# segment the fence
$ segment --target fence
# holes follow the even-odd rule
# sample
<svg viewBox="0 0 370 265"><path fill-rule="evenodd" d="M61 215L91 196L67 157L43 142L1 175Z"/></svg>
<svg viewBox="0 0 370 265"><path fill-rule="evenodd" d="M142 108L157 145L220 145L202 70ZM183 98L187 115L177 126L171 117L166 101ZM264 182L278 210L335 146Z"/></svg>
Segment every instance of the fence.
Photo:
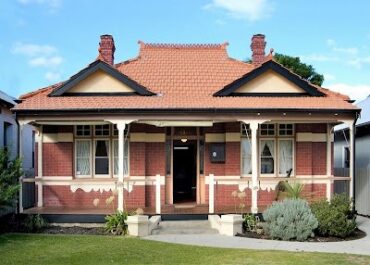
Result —
<svg viewBox="0 0 370 265"><path fill-rule="evenodd" d="M370 216L370 168L356 168L355 177L355 191L356 209L359 214ZM349 187L349 181L334 181L334 192L338 194L339 193L346 192L348 195ZM334 171L335 176L349 177L349 168L335 168Z"/></svg>

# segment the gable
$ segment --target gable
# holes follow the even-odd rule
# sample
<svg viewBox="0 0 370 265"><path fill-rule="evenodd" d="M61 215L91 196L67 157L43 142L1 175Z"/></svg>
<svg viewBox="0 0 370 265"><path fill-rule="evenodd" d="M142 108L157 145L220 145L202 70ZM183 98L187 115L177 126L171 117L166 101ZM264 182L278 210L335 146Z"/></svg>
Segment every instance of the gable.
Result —
<svg viewBox="0 0 370 265"><path fill-rule="evenodd" d="M97 60L81 71L73 76L65 83L51 92L48 96L62 96L66 95L75 96L86 96L93 95L91 96L108 95L146 95L144 96L155 95L151 91L117 70L117 69L102 61Z"/></svg>
<svg viewBox="0 0 370 265"><path fill-rule="evenodd" d="M307 93L303 89L284 77L277 73L272 70L269 70L255 78L249 82L236 89L234 93L280 93Z"/></svg>
<svg viewBox="0 0 370 265"><path fill-rule="evenodd" d="M308 82L273 60L269 60L253 70L244 75L240 78L227 85L222 89L214 94L214 96L267 96L271 97L288 96L324 96L325 94L318 90L318 88Z"/></svg>
<svg viewBox="0 0 370 265"><path fill-rule="evenodd" d="M98 70L81 81L68 90L68 93L72 94L77 93L135 93L135 91L131 88L117 79L106 73L100 70Z"/></svg>

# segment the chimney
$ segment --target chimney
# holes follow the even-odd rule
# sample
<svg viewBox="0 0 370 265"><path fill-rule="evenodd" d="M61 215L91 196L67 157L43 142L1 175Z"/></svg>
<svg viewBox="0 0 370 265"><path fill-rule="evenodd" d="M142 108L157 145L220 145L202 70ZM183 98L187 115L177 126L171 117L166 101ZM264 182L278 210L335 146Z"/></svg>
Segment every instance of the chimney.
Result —
<svg viewBox="0 0 370 265"><path fill-rule="evenodd" d="M114 58L115 46L114 41L112 35L110 35L104 34L106 35L101 35L100 38L101 40L99 44L99 56L98 58L107 63L111 65L115 64L114 63Z"/></svg>
<svg viewBox="0 0 370 265"><path fill-rule="evenodd" d="M265 50L266 44L265 39L265 35L261 34L256 34L252 36L251 42L252 58L252 63L256 66L260 65L264 62L265 58Z"/></svg>

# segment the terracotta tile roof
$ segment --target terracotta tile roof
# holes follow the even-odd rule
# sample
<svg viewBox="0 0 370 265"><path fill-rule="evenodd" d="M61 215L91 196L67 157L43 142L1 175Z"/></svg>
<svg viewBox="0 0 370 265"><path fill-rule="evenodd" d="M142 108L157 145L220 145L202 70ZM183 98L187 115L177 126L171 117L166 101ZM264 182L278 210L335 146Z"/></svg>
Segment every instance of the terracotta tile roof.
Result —
<svg viewBox="0 0 370 265"><path fill-rule="evenodd" d="M140 50L138 57L115 65L118 70L156 94L155 96L76 96L48 97L49 92L63 84L59 83L22 96L23 102L15 107L15 110L45 110L120 109L248 109L340 109L346 110L357 109L356 106L347 102L348 97L320 87L316 87L327 96L321 97L217 97L212 95L228 84L254 69L254 65L230 58L227 53L227 43L221 44L145 44L139 40ZM266 59L271 60L272 56L268 55Z"/></svg>

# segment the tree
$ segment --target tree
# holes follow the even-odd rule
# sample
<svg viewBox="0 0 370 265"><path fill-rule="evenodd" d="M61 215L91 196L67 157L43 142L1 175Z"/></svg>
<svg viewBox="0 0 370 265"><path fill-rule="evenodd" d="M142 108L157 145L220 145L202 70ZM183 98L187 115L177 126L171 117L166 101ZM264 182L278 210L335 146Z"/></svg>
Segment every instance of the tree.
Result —
<svg viewBox="0 0 370 265"><path fill-rule="evenodd" d="M21 160L18 158L11 160L9 156L9 152L5 149L0 149L0 207L7 206L12 206L14 203L18 193L19 189L19 184L18 182L19 178L22 174Z"/></svg>
<svg viewBox="0 0 370 265"><path fill-rule="evenodd" d="M324 80L324 76L322 74L318 74L312 65L309 65L302 62L301 61L299 57L294 57L287 55L277 53L274 55L274 59L279 63L304 79L316 85L321 86Z"/></svg>

